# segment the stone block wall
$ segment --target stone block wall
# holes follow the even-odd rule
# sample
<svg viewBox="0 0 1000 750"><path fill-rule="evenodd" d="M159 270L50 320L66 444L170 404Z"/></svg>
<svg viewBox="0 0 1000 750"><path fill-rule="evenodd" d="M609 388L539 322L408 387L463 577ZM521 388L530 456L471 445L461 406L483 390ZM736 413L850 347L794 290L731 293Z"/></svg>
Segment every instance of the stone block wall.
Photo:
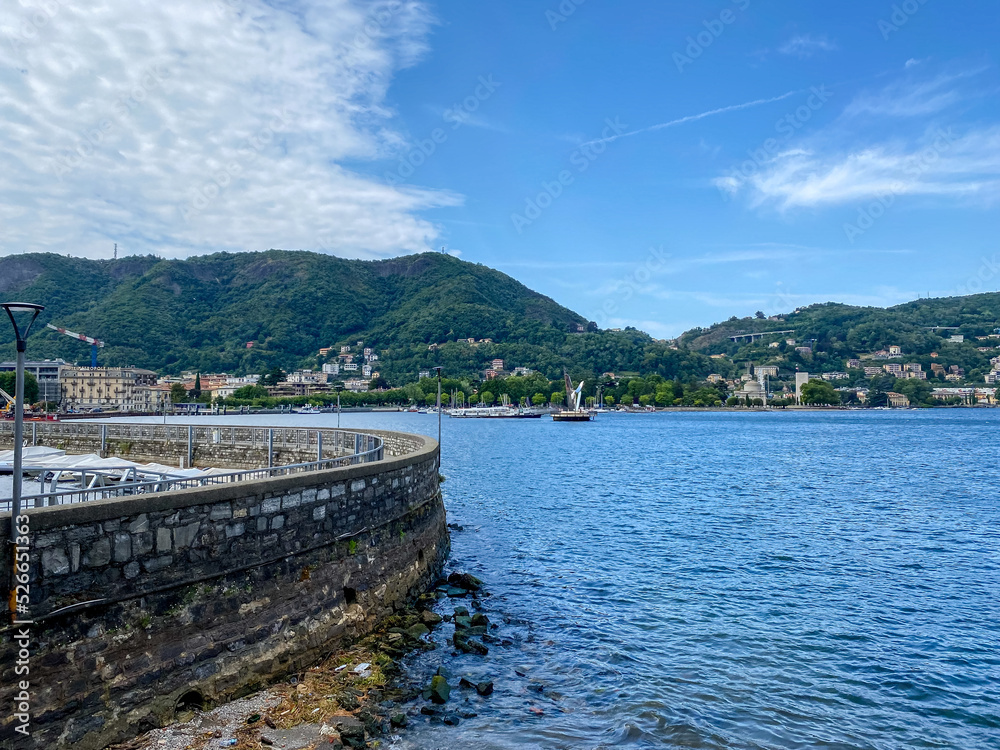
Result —
<svg viewBox="0 0 1000 750"><path fill-rule="evenodd" d="M0 716L0 748L76 747L94 750L171 720L182 696L196 694L211 702L246 692L316 661L342 640L366 633L380 617L406 601L437 577L448 548L446 521L438 485L437 444L431 439L385 433L402 454L369 464L244 483L38 509L28 512L31 529L32 735L29 742L13 734L9 711ZM6 627L0 647L0 705L11 706L14 694L12 628ZM1 580L9 580L9 560L0 563ZM8 534L9 516L0 519L0 533Z"/></svg>

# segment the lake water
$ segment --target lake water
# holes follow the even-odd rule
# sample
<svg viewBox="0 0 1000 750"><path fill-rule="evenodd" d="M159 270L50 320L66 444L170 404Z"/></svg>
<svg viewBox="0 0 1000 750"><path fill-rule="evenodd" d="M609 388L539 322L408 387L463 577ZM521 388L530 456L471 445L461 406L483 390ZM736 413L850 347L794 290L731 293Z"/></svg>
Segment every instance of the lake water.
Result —
<svg viewBox="0 0 1000 750"><path fill-rule="evenodd" d="M1000 410L940 410L812 413L683 413L601 416L590 424L556 424L548 420L444 420L443 467L449 521L465 527L453 536L453 566L481 577L492 594L483 607L510 646L494 645L487 657L451 657L446 646L406 662L415 675L427 675L443 661L455 673L495 680L496 693L486 700L455 689L451 704L479 715L452 727L431 724L424 716L391 745L401 750L523 748L1000 748L1000 472L997 443ZM436 435L437 417L430 414L343 414L342 426L394 429ZM330 426L336 415L256 417L267 423Z"/></svg>

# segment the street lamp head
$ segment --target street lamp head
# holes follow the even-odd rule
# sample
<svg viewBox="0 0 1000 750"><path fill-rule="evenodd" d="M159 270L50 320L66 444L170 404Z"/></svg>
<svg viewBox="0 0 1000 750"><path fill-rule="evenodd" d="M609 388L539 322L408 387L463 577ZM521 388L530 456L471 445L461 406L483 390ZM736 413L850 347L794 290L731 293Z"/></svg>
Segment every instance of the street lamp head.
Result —
<svg viewBox="0 0 1000 750"><path fill-rule="evenodd" d="M44 306L32 303L11 302L9 303L0 303L0 307L4 309L8 316L14 329L18 352L25 352L25 342L32 326L39 313L44 310ZM30 319L22 332L19 326L15 315L20 315L30 313L31 315Z"/></svg>
<svg viewBox="0 0 1000 750"><path fill-rule="evenodd" d="M431 368L436 372L438 377L440 377L442 372L443 368L442 366L434 366L436 367Z"/></svg>

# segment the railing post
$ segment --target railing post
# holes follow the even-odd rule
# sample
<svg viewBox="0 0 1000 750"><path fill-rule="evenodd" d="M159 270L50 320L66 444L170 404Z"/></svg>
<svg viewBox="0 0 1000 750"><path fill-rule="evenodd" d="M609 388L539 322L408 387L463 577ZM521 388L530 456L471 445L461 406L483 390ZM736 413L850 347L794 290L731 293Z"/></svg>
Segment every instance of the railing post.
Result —
<svg viewBox="0 0 1000 750"><path fill-rule="evenodd" d="M316 433L317 437L317 462L321 462L323 459L323 436L321 431L317 429Z"/></svg>
<svg viewBox="0 0 1000 750"><path fill-rule="evenodd" d="M273 468L273 456L274 434L274 429L269 427L268 432L268 468Z"/></svg>
<svg viewBox="0 0 1000 750"><path fill-rule="evenodd" d="M100 426L100 438L101 442L100 449L100 454L102 458L106 457L107 428L106 423Z"/></svg>
<svg viewBox="0 0 1000 750"><path fill-rule="evenodd" d="M192 468L193 450L194 428L193 424L188 426L187 447L187 459L186 468Z"/></svg>
<svg viewBox="0 0 1000 750"><path fill-rule="evenodd" d="M32 422L32 444L33 446L37 445L37 423Z"/></svg>

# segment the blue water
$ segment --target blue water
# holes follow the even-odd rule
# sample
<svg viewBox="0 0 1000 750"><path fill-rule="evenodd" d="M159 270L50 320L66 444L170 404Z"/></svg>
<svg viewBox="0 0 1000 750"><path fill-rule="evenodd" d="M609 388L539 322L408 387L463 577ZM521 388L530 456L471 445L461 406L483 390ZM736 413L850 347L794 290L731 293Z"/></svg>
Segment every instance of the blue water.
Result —
<svg viewBox="0 0 1000 750"><path fill-rule="evenodd" d="M515 421L444 420L443 469L449 520L466 528L453 534L453 565L482 577L493 596L482 604L510 645L493 645L488 657L451 657L441 631L442 648L407 663L415 675L427 674L443 660L454 673L495 679L497 693L485 700L455 691L452 706L479 714L455 727L435 725L420 716L394 746L400 748L879 748L1000 748L1000 472L996 439L1000 410L941 410L813 413L685 413L602 416L590 424L556 424L547 419ZM342 424L437 434L436 416L408 414L344 414ZM279 424L329 424L332 415L264 418Z"/></svg>

